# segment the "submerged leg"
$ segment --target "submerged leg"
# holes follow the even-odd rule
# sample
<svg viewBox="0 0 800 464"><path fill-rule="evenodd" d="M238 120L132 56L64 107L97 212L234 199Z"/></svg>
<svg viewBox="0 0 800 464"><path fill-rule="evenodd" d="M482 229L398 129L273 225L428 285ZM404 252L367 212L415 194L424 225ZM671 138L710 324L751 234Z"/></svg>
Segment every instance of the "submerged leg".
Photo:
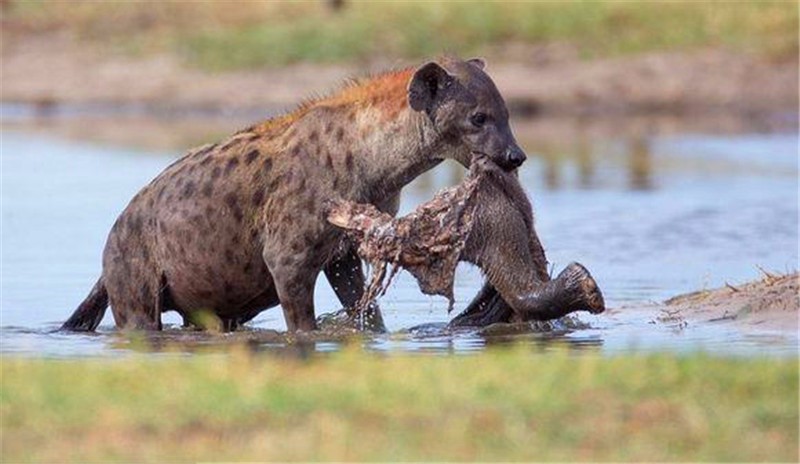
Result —
<svg viewBox="0 0 800 464"><path fill-rule="evenodd" d="M513 316L513 309L502 298L496 288L486 281L479 292L470 303L463 311L450 321L449 327L480 327L489 325L499 322L507 322L511 320Z"/></svg>

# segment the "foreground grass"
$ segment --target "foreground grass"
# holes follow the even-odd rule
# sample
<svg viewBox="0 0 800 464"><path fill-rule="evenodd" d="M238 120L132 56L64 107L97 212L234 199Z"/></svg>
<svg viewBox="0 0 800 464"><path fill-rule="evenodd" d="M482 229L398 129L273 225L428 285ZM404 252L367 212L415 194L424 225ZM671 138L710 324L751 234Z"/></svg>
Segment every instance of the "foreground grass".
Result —
<svg viewBox="0 0 800 464"><path fill-rule="evenodd" d="M4 359L1 363L2 462L35 461L70 461L359 460L618 460L724 461L795 460L798 456L798 360L720 359L698 355L679 357L668 355L605 357L538 354L515 348L462 357L386 357L350 351L305 362L240 353L159 358L145 357L111 360L42 360Z"/></svg>
<svg viewBox="0 0 800 464"><path fill-rule="evenodd" d="M798 52L797 38L798 18L796 1L664 2L611 2L589 1L561 2L380 2L347 1L344 9L334 13L325 7L325 1L292 2L56 2L41 0L13 3L6 17L28 32L65 28L86 39L104 43L115 43L133 51L170 50L183 56L189 63L209 69L226 69L283 64L300 61L322 62L427 57L447 51L461 54L490 53L507 44L565 44L575 48L584 56L599 56L703 46L723 46L778 58L794 58Z"/></svg>

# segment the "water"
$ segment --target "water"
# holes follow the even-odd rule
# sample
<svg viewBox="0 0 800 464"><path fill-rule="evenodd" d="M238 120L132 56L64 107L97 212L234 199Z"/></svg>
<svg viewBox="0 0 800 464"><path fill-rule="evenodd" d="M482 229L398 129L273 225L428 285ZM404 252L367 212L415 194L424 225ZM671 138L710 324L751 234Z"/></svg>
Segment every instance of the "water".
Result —
<svg viewBox="0 0 800 464"><path fill-rule="evenodd" d="M523 342L538 350L561 346L612 353L634 350L704 350L723 353L796 354L797 333L741 332L736 327L704 324L681 327L651 323L656 317L646 304L686 292L757 279L760 267L781 273L798 269L798 134L791 132L755 130L721 124L704 133L660 124L622 123L623 131L536 120L518 123L517 134L530 156L519 175L534 203L537 230L556 273L572 260L582 262L595 275L610 308L627 308L597 316L579 314L585 328L488 337L471 331L452 334L437 330L406 332L412 326L449 321L445 299L423 296L409 274L400 274L381 301L389 334L357 341L378 352L467 353L498 343ZM0 352L40 356L117 355L140 348L138 344L114 332L109 310L98 334L82 335L51 333L85 296L100 273L100 258L106 235L117 215L136 192L181 153L176 147L187 147L236 128L231 122L201 122L202 132L175 138L186 123L168 120L146 121L147 132L121 117L111 123L76 118L42 124L4 124L2 134L2 278ZM156 339L156 343L182 338L186 349L220 345L249 336L248 342L267 351L295 350L336 351L345 342L337 339L289 344L272 330L285 330L282 313L275 307L254 319L250 333L214 337L174 331ZM417 179L404 193L401 214L430 198L435 191L461 180L463 168L448 163ZM463 264L456 277L456 311L462 309L482 284L476 269ZM324 278L316 283L317 314L340 309ZM149 139L151 129L154 138L169 133L168 141L155 148L136 141ZM166 324L180 323L173 313L164 316ZM85 136L93 132L110 134L107 139ZM114 129L103 132L103 123Z"/></svg>

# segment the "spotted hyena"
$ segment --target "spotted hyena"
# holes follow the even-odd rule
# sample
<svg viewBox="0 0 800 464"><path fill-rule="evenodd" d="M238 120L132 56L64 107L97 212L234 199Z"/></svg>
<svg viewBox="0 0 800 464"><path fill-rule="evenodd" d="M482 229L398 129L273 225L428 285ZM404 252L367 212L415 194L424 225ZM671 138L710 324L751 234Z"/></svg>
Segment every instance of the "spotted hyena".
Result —
<svg viewBox="0 0 800 464"><path fill-rule="evenodd" d="M372 204L395 215L401 189L417 176L449 158L467 166L473 153L484 153L505 169L516 169L526 158L510 131L507 107L481 61L446 58L416 68L390 72L352 83L328 97L307 102L294 111L247 128L220 142L193 150L167 168L135 196L113 225L105 246L102 274L89 295L62 327L74 330L94 330L110 304L118 328L161 329L160 313L173 309L189 320L197 313L212 314L227 328L234 328L266 309L281 304L289 331L316 329L313 295L316 278L322 270L344 306L351 309L363 293L364 281L360 259L339 230L326 222L326 199L337 198Z"/></svg>

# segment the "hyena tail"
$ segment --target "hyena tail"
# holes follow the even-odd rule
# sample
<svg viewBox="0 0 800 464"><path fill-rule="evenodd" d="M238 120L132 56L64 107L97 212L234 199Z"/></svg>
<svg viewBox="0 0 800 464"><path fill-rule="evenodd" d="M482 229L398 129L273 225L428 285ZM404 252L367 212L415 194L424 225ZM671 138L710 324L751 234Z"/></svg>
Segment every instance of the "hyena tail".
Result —
<svg viewBox="0 0 800 464"><path fill-rule="evenodd" d="M109 301L107 291L102 277L100 277L85 300L79 306L65 323L62 325L61 330L78 331L94 331L100 323L104 315Z"/></svg>

